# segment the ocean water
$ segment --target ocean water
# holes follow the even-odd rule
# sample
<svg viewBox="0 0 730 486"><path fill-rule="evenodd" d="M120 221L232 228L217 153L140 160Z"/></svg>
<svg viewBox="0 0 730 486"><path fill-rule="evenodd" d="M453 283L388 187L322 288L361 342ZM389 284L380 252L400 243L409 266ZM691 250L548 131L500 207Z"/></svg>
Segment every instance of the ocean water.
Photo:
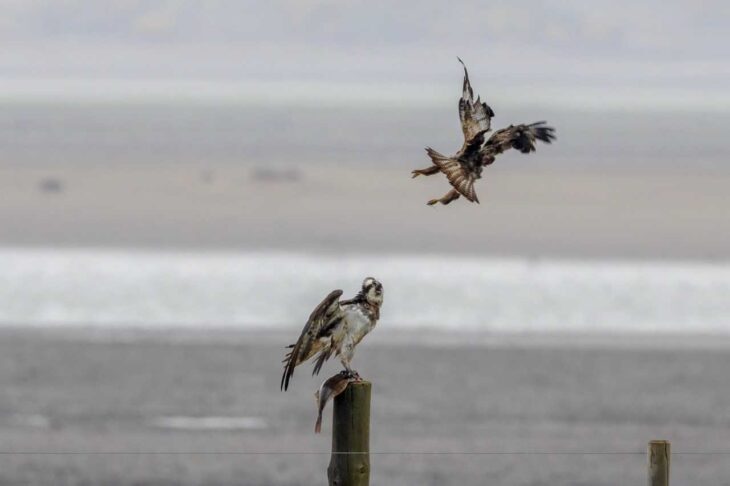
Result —
<svg viewBox="0 0 730 486"><path fill-rule="evenodd" d="M102 328L154 328L284 330L301 327L311 311L330 290L341 287L347 297L355 294L365 276L374 276L383 282L386 293L380 325L393 329L421 328L452 333L545 333L566 332L589 333L730 333L730 263L529 260L525 259L462 258L451 256L356 255L330 256L324 254L142 251L87 249L4 249L0 249L0 324L7 326L78 326Z"/></svg>

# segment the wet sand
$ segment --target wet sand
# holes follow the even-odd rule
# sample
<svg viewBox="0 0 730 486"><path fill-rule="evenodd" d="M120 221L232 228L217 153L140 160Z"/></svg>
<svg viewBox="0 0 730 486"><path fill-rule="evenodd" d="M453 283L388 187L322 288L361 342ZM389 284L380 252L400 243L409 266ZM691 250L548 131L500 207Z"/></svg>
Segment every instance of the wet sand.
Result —
<svg viewBox="0 0 730 486"><path fill-rule="evenodd" d="M357 369L373 383L371 451L379 453L372 456L372 484L424 485L463 484L537 485L542 484L581 485L642 484L645 480L645 444L654 437L672 440L674 452L727 451L730 441L730 345L713 339L701 346L682 346L681 339L654 347L633 337L595 340L517 337L471 344L439 343L438 336L413 346L401 336L391 345L383 334L358 347ZM330 408L326 413L322 436L313 435L315 408L312 394L321 380L309 376L309 367L296 370L292 388L285 394L278 390L282 345L292 339L291 335L215 334L188 336L169 333L119 333L5 329L0 332L0 435L3 439L0 461L0 484L67 485L97 484L270 485L323 485L329 456ZM730 485L730 462L723 455L674 455L673 484ZM511 455L515 452L633 452L637 454L585 455ZM199 429L201 422L170 421L176 417L223 417ZM326 369L327 377L339 368L332 362ZM492 452L501 454L469 455L458 452Z"/></svg>
<svg viewBox="0 0 730 486"><path fill-rule="evenodd" d="M398 168L324 165L263 166L214 163L159 164L59 165L0 165L0 212L0 245L226 248L334 252L453 252L483 255L581 258L730 259L729 173L706 170L636 170L607 166L579 170L562 167L543 153L539 164L525 165L521 159L506 154L504 163L487 168L477 188L482 205L468 204L460 200L447 207L426 207L425 202L449 190L444 177L410 179L410 170L424 164L423 158Z"/></svg>

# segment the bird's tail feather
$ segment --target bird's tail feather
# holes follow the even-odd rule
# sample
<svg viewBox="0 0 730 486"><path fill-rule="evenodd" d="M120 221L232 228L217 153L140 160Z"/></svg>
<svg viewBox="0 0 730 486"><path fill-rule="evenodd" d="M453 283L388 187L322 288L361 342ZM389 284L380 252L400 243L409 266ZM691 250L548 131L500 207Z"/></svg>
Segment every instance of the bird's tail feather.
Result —
<svg viewBox="0 0 730 486"><path fill-rule="evenodd" d="M435 165L439 165L439 162L445 162L451 159L451 158L444 155L440 153L429 147L426 148L427 153Z"/></svg>

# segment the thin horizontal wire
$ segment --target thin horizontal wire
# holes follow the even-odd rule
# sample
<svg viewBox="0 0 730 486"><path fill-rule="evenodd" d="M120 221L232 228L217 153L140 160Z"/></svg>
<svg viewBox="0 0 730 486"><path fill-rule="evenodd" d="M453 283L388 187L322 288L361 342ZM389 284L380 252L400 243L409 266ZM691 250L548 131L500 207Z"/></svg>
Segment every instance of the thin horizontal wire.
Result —
<svg viewBox="0 0 730 486"><path fill-rule="evenodd" d="M357 455L365 453L344 451L339 452L321 451L0 451L0 455L88 455L92 456L101 455L253 455ZM481 456L486 455L502 456L511 455L531 456L554 455L566 456L589 455L646 455L647 451L376 451L365 454L376 455L473 455ZM671 455L730 455L730 451L673 451Z"/></svg>

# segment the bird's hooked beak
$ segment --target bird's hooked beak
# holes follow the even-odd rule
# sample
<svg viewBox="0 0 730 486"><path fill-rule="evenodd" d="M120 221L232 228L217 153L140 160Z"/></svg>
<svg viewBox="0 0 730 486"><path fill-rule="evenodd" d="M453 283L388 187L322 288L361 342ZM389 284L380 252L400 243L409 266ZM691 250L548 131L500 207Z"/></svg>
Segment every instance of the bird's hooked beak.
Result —
<svg viewBox="0 0 730 486"><path fill-rule="evenodd" d="M362 294L366 296L370 300L382 301L383 291L383 285L378 281L372 277L368 277L363 283Z"/></svg>

